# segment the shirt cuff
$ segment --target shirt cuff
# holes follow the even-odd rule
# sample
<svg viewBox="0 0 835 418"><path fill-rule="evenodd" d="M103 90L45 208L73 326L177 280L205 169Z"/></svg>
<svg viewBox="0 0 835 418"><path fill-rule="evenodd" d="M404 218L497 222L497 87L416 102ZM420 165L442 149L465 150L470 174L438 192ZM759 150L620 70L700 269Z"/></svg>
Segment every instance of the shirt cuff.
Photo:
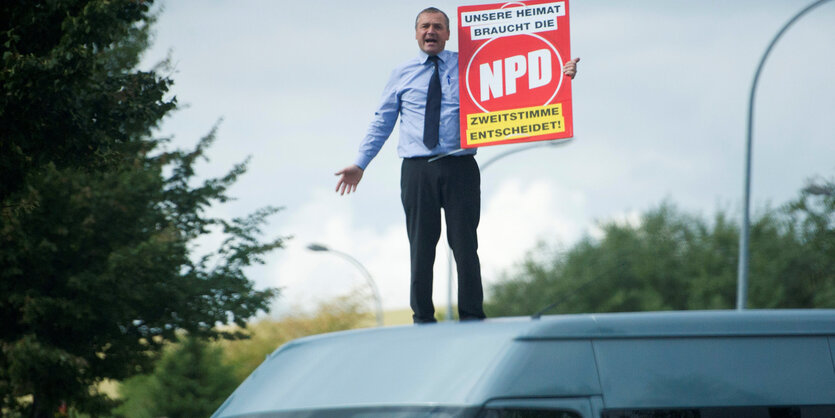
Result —
<svg viewBox="0 0 835 418"><path fill-rule="evenodd" d="M369 157L363 154L360 154L355 161L354 164L361 168L364 171L372 159L374 157Z"/></svg>

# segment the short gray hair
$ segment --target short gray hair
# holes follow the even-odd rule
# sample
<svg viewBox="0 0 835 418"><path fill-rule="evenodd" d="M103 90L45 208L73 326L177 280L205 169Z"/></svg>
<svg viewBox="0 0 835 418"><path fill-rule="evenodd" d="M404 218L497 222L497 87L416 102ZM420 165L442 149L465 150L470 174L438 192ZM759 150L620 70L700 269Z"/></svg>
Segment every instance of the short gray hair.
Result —
<svg viewBox="0 0 835 418"><path fill-rule="evenodd" d="M445 19L446 24L446 28L449 30L450 29L450 25L448 16L441 10L437 8L433 7L429 7L419 12L415 20L415 28L417 28L419 18L422 14L427 13L439 13L443 15Z"/></svg>

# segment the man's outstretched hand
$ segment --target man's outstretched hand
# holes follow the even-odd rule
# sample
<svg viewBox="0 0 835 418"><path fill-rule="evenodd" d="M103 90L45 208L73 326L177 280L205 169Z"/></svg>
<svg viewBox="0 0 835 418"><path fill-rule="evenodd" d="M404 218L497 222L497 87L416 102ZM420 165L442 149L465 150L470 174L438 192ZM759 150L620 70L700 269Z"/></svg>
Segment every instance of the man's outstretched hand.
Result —
<svg viewBox="0 0 835 418"><path fill-rule="evenodd" d="M364 171L356 165L351 165L335 173L335 175L340 176L336 188L336 192L338 192L342 195L356 191L357 186L361 179Z"/></svg>

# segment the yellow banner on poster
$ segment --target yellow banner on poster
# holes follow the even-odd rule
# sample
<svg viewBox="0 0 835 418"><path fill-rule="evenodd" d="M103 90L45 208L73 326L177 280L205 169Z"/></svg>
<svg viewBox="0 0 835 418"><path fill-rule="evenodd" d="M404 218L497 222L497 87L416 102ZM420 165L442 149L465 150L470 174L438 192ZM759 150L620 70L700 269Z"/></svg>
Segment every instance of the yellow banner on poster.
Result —
<svg viewBox="0 0 835 418"><path fill-rule="evenodd" d="M469 145L484 145L494 142L503 141L517 137L531 137L564 132L566 128L564 116L562 110L562 102L553 105L539 106L486 113L467 114L467 122L465 142Z"/></svg>

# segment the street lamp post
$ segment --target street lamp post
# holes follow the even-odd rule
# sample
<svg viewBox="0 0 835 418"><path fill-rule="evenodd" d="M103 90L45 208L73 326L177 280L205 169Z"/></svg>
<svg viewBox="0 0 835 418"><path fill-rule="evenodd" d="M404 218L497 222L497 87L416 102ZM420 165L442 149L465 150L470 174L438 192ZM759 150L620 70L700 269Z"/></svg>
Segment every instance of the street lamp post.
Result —
<svg viewBox="0 0 835 418"><path fill-rule="evenodd" d="M515 148L504 152L493 157L480 165L480 171L483 172L489 166L501 159L510 155L535 148L548 147L557 147L566 145L574 140L572 138L560 139L562 140L544 141L531 143L526 146Z"/></svg>
<svg viewBox="0 0 835 418"><path fill-rule="evenodd" d="M511 149L494 156L479 166L481 174L491 165L497 161L510 155L535 148L546 147L556 147L566 145L574 140L568 137L567 139L535 142L524 146ZM452 295L454 270L453 267L453 258L451 249L447 240L448 258L448 291L447 320L452 320L453 316L453 310L452 303L453 299Z"/></svg>
<svg viewBox="0 0 835 418"><path fill-rule="evenodd" d="M307 246L308 249L315 252L329 252L340 256L346 259L359 269L360 271L366 279L368 284L372 291L376 306L376 318L377 326L383 326L383 313L381 299L377 286L367 269L358 261L347 253L335 250L320 244L313 243Z"/></svg>
<svg viewBox="0 0 835 418"><path fill-rule="evenodd" d="M789 20L774 37L761 58L755 73L750 92L748 110L746 145L743 202L743 218L740 236L740 251L738 269L737 310L744 310L747 302L749 262L749 247L751 176L751 160L754 102L756 89L762 69L769 54L777 42L792 24L796 22L799 18L816 7L830 0L819 0L804 8Z"/></svg>

